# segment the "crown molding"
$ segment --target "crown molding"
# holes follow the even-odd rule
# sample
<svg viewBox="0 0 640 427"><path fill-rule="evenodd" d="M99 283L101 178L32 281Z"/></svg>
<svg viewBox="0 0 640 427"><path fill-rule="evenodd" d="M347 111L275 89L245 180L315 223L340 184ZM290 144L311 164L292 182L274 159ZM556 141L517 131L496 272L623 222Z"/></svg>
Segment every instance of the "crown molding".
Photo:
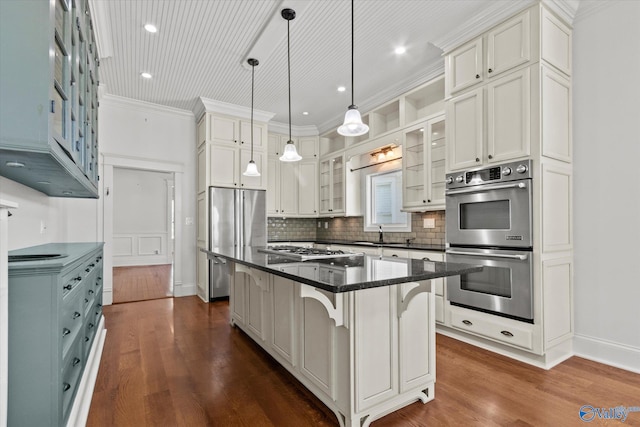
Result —
<svg viewBox="0 0 640 427"><path fill-rule="evenodd" d="M504 20L529 7L537 2L537 0L517 0L519 1L501 2L491 2L471 19L467 21L458 27L448 32L444 37L431 41L435 46L441 49L445 54L454 48L478 36L492 27Z"/></svg>
<svg viewBox="0 0 640 427"><path fill-rule="evenodd" d="M109 15L104 1L93 0L89 0L89 8L92 13L91 16L95 24L95 34L98 53L99 58L102 59L108 58L113 56L113 45Z"/></svg>
<svg viewBox="0 0 640 427"><path fill-rule="evenodd" d="M557 14L558 16L569 24L572 25L578 9L581 3L579 0L542 0L542 4L543 4L550 10ZM600 2L603 3L608 3L606 2Z"/></svg>
<svg viewBox="0 0 640 427"><path fill-rule="evenodd" d="M441 76L444 72L444 59L442 56L439 60L426 67L419 72L412 75L378 92L373 96L366 99L358 104L361 114L365 114L384 104L437 77ZM324 122L318 126L319 133L322 134L332 129L336 128L341 124L345 114L342 112L332 118Z"/></svg>
<svg viewBox="0 0 640 427"><path fill-rule="evenodd" d="M198 119L206 112L228 115L240 118L247 119L251 119L251 108L224 102L202 97L201 96L193 111L194 116ZM269 122L275 115L275 113L254 109L253 114L254 120L262 122Z"/></svg>
<svg viewBox="0 0 640 427"><path fill-rule="evenodd" d="M291 132L292 136L300 137L303 136L318 136L319 134L318 128L314 125L301 126L291 125ZM268 131L281 134L288 135L289 131L289 125L285 123L275 122L268 122Z"/></svg>
<svg viewBox="0 0 640 427"><path fill-rule="evenodd" d="M574 23L581 21L586 18L612 6L616 2L610 1L586 0L581 0L574 21Z"/></svg>
<svg viewBox="0 0 640 427"><path fill-rule="evenodd" d="M104 94L101 100L102 106L111 106L117 108L124 108L136 111L147 111L151 110L155 112L183 116L193 118L194 114L190 111L148 102L109 94Z"/></svg>

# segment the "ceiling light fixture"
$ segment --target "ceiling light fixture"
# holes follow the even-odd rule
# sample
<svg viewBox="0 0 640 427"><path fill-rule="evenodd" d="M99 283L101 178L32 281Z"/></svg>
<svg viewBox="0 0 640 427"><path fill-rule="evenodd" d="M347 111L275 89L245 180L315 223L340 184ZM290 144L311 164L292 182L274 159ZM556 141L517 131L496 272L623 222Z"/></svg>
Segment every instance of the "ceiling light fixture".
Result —
<svg viewBox="0 0 640 427"><path fill-rule="evenodd" d="M339 86L337 89L338 92L344 92L346 91L346 87L342 86Z"/></svg>
<svg viewBox="0 0 640 427"><path fill-rule="evenodd" d="M294 19L296 15L293 9L285 8L281 12L282 17L287 21L287 51L288 83L288 92L289 100L288 98L289 112L289 139L284 148L283 154L279 159L280 161L287 162L293 162L301 160L302 158L297 152L296 148L292 140L291 131L291 90L290 67L290 21Z"/></svg>
<svg viewBox="0 0 640 427"><path fill-rule="evenodd" d="M304 112L303 110L302 115L308 116L309 114L309 112L305 111Z"/></svg>
<svg viewBox="0 0 640 427"><path fill-rule="evenodd" d="M155 25L151 24L147 24L143 26L145 27L144 28L147 32L151 33L155 33L157 32L157 28Z"/></svg>
<svg viewBox="0 0 640 427"><path fill-rule="evenodd" d="M140 76L146 79L151 79L152 77L151 73L143 72L139 75L142 75Z"/></svg>
<svg viewBox="0 0 640 427"><path fill-rule="evenodd" d="M245 172L242 175L252 177L257 177L261 176L259 172L256 164L253 158L254 140L253 136L254 130L253 122L254 110L254 76L255 66L259 64L259 60L250 57L247 61L252 68L251 91L251 118L250 123L251 131L250 135L251 139L251 156Z"/></svg>
<svg viewBox="0 0 640 427"><path fill-rule="evenodd" d="M406 48L403 46L398 46L400 47L396 47L394 51L396 53L394 54L400 55L405 53L406 52Z"/></svg>
<svg viewBox="0 0 640 427"><path fill-rule="evenodd" d="M382 161L388 160L395 155L394 151L393 151L395 147L392 144L391 146L383 147L371 153L371 157L379 162L384 162Z"/></svg>
<svg viewBox="0 0 640 427"><path fill-rule="evenodd" d="M359 136L369 132L369 127L363 123L360 113L354 101L354 0L352 0L351 3L351 81L352 97L351 102L346 113L343 125L338 128L337 131L340 135L347 136Z"/></svg>

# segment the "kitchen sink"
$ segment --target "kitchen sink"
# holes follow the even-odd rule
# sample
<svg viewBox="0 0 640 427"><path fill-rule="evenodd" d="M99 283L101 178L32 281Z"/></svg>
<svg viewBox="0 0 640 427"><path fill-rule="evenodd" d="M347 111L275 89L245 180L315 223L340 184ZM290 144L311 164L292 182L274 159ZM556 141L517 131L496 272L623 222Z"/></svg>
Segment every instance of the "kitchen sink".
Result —
<svg viewBox="0 0 640 427"><path fill-rule="evenodd" d="M27 254L23 255L8 255L8 261L11 262L37 261L40 261L54 259L63 258L67 256L66 254Z"/></svg>

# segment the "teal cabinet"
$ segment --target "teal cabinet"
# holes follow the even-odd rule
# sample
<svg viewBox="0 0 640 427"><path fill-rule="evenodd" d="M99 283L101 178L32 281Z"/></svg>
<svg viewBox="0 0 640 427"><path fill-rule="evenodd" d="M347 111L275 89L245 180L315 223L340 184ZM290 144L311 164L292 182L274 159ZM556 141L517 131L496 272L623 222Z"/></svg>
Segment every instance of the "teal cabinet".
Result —
<svg viewBox="0 0 640 427"><path fill-rule="evenodd" d="M61 197L98 198L98 69L99 63L92 22L87 0L31 0L27 1L0 1L0 10L0 74L0 174L51 196Z"/></svg>
<svg viewBox="0 0 640 427"><path fill-rule="evenodd" d="M83 400L81 382L88 374L88 366L93 366L100 357L100 347L94 342L101 327L103 275L102 243L70 243L66 244L48 244L9 252L9 305L8 362L9 366L8 387L8 425L23 426L57 426L82 424L81 420L70 419L74 406L80 405L79 399ZM58 254L65 256L39 261L10 261L15 255Z"/></svg>

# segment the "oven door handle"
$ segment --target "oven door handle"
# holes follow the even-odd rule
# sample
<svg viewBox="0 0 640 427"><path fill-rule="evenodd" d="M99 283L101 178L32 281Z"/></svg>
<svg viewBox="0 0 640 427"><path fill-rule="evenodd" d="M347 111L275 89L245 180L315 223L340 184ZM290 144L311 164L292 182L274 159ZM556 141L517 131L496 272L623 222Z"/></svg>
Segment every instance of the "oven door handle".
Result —
<svg viewBox="0 0 640 427"><path fill-rule="evenodd" d="M455 251L447 251L446 254L463 255L475 256L488 257L498 258L517 259L523 261L527 259L529 255L523 254L495 254L477 253L473 252Z"/></svg>
<svg viewBox="0 0 640 427"><path fill-rule="evenodd" d="M508 184L489 186L477 188L469 189L448 190L445 195L452 195L474 193L483 192L495 190L510 189L514 188L519 189L526 189L527 187L526 183L520 182L521 183Z"/></svg>

